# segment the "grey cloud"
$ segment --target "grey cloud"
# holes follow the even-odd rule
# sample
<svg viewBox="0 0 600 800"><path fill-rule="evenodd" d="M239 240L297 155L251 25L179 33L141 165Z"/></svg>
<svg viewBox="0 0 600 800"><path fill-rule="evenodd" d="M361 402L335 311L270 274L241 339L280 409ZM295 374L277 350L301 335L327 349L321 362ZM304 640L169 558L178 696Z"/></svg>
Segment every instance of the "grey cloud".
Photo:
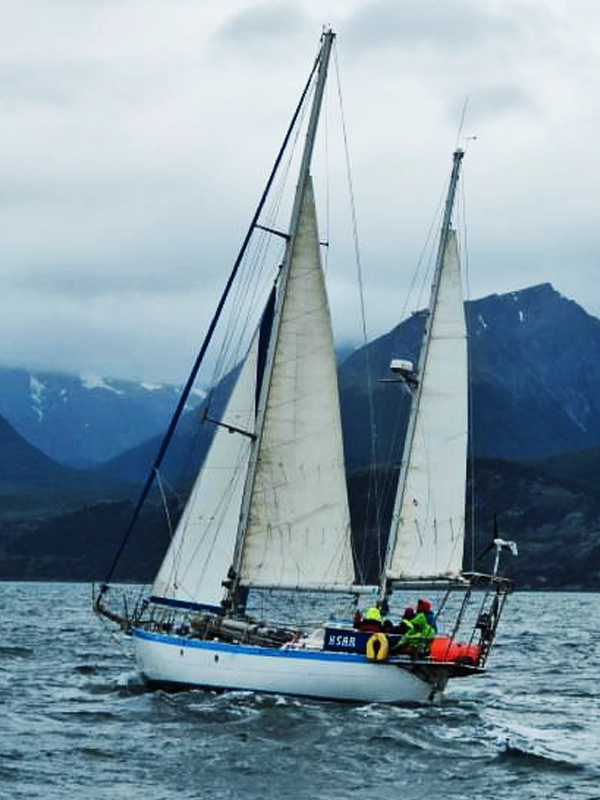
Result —
<svg viewBox="0 0 600 800"><path fill-rule="evenodd" d="M41 57L27 60L5 59L0 60L0 107L11 113L21 112L33 107L65 113L76 111L84 107L101 110L107 107L129 109L144 105L167 91L169 77L180 66L175 58L166 63L133 58L119 66L97 58L48 58Z"/></svg>
<svg viewBox="0 0 600 800"><path fill-rule="evenodd" d="M13 111L33 106L56 106L66 108L77 105L82 94L92 89L97 90L99 84L104 77L102 65L79 60L67 60L58 63L54 60L40 59L36 61L9 61L5 60L0 63L0 103L6 108Z"/></svg>
<svg viewBox="0 0 600 800"><path fill-rule="evenodd" d="M476 0L460 0L454 3L443 0L421 0L417 4L411 0L377 0L368 4L363 4L345 26L345 33L357 50L370 50L399 45L412 51L423 45L432 45L444 51L458 47L476 44L482 48L490 40L513 38L521 38L522 27L514 17L505 15Z"/></svg>
<svg viewBox="0 0 600 800"><path fill-rule="evenodd" d="M479 120L497 116L507 113L522 113L536 115L540 110L534 96L516 84L508 82L504 84L492 84L479 86L473 96L469 98L469 109L475 120Z"/></svg>
<svg viewBox="0 0 600 800"><path fill-rule="evenodd" d="M66 266L62 263L54 264L48 259L43 265L31 267L26 272L18 273L6 280L5 288L13 287L50 297L73 298L82 300L128 294L160 295L166 298L200 286L206 279L208 270L197 264L188 264L185 260L169 264L168 255L157 256L158 263L148 263L148 256L143 254L139 263L133 265L130 254L121 259L115 258L95 263L93 258L86 258L85 268Z"/></svg>
<svg viewBox="0 0 600 800"><path fill-rule="evenodd" d="M236 50L239 55L254 58L258 57L270 61L274 56L278 59L288 56L293 47L292 40L300 42L314 31L314 26L307 15L297 6L282 2L254 6L236 14L221 27L215 38L215 47L224 45Z"/></svg>
<svg viewBox="0 0 600 800"><path fill-rule="evenodd" d="M474 295L551 280L568 296L597 303L592 277L597 266L596 179L592 166L600 157L596 108L597 52L586 32L599 22L594 5L577 0L536 4L513 0L491 3L474 0L357 0L202 3L195 0L138 0L132 3L71 0L32 0L34 19L27 4L13 3L4 15L0 36L0 183L1 361L95 371L127 377L144 372L155 380L181 377L204 329L203 322L223 286L315 52L322 22L331 22L337 34L369 314L380 332L395 325L438 200L443 196L464 99L470 97L464 133L479 136L464 166ZM339 165L332 112L321 129L330 133L329 186L316 183L318 204L331 197L329 268L336 329L345 333L357 315L350 288L353 270L352 234L335 221L345 210L348 196L336 204L335 193L347 184ZM331 112L337 104L333 82L329 94ZM323 230L328 216L318 208Z"/></svg>

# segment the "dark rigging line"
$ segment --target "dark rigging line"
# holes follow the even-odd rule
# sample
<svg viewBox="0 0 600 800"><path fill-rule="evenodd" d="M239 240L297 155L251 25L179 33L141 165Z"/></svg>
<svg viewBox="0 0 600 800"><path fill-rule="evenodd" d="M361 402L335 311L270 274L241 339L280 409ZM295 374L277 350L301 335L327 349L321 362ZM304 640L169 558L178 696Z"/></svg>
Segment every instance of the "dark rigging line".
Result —
<svg viewBox="0 0 600 800"><path fill-rule="evenodd" d="M104 583L100 588L100 597L106 592L110 581L152 486L156 475L164 457L195 381L197 374L209 345L224 306L266 200L293 131L321 58L321 52L319 51L275 161L271 172L231 272L220 300L190 374L181 395L177 406L134 510L131 519L116 553Z"/></svg>
<svg viewBox="0 0 600 800"><path fill-rule="evenodd" d="M466 115L468 104L470 99L470 95L467 95L464 102L458 129L455 150L459 148L462 131Z"/></svg>
<svg viewBox="0 0 600 800"><path fill-rule="evenodd" d="M373 482L373 490L375 497L375 522L377 530L378 563L381 564L380 538L381 530L381 519L377 477L375 473L377 433L373 400L372 380L364 300L364 289L361 258L358 237L357 219L349 152L347 133L344 114L337 51L334 55L343 136L346 167L349 188L354 249L358 280L362 330L364 345L367 387L371 433L370 439Z"/></svg>
<svg viewBox="0 0 600 800"><path fill-rule="evenodd" d="M465 308L465 313L467 330L468 398L468 460L471 470L471 485L469 506L470 510L470 523L471 571L475 572L475 497L476 475L474 452L473 421L473 390L471 378L471 357L469 316ZM469 256L465 193L465 178L463 169L459 193L463 233L463 255L466 299L470 300L471 296L470 279L470 260Z"/></svg>

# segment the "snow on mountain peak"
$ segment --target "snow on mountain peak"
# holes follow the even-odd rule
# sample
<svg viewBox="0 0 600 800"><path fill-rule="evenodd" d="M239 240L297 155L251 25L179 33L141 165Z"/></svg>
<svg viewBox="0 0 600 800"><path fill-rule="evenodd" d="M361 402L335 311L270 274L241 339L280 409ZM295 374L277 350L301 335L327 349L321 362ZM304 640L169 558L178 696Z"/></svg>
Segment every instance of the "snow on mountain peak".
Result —
<svg viewBox="0 0 600 800"><path fill-rule="evenodd" d="M106 383L105 379L92 373L87 373L79 376L83 386L87 389L102 389L113 392L120 395L124 393L122 391Z"/></svg>
<svg viewBox="0 0 600 800"><path fill-rule="evenodd" d="M32 409L37 416L40 422L44 416L43 405L43 398L46 387L41 381L31 374L29 377L29 381L31 404Z"/></svg>
<svg viewBox="0 0 600 800"><path fill-rule="evenodd" d="M141 388L151 392L155 391L159 391L165 388L164 384L157 384L145 382L140 384Z"/></svg>

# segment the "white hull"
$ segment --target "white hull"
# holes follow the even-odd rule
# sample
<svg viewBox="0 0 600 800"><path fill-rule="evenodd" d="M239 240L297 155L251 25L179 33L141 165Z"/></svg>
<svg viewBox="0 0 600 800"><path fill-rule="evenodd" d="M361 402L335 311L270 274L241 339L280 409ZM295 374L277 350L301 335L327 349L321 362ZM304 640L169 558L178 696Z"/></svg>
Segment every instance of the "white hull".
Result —
<svg viewBox="0 0 600 800"><path fill-rule="evenodd" d="M410 665L401 666L390 663L370 663L364 655L305 649L278 649L196 640L153 633L135 628L132 635L137 663L144 678L152 684L205 688L221 690L245 690L339 701L420 704L431 702L441 695L449 674L439 665L435 675L438 688L434 689L431 683L411 671Z"/></svg>

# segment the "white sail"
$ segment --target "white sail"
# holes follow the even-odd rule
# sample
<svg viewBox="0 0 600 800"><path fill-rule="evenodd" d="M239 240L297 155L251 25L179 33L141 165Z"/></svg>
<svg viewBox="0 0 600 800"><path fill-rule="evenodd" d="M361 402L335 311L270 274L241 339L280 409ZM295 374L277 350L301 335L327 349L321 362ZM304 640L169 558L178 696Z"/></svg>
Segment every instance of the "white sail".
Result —
<svg viewBox="0 0 600 800"><path fill-rule="evenodd" d="M153 586L153 595L157 597L216 606L220 604L224 592L221 582L225 579L232 560L238 528L242 497L251 448L251 438L239 432L232 432L220 425L216 430L211 446ZM256 335L237 379L221 422L252 434L255 426L255 396L258 344Z"/></svg>
<svg viewBox="0 0 600 800"><path fill-rule="evenodd" d="M123 616L103 604L109 581L102 586L93 607L130 633L140 673L149 686L254 691L336 701L412 703L434 703L451 679L482 673L511 582L499 575L499 552L510 543L497 539L495 568L481 597L473 598L468 574L452 587L465 597L444 604L445 630L438 636L372 633L355 617L334 620L330 608L311 629L297 622L300 610L292 601L293 590L354 590L354 575L333 336L322 270L310 166L334 33L327 29L311 75L317 73L304 150L293 204L284 262L260 326L230 398L216 435L150 596ZM428 322L416 382L410 366L401 362L395 367L416 390L407 439L410 453L403 465L378 602L382 609L395 578L432 578L459 572L462 562L467 441L467 357L465 323L456 241L450 223L462 151L456 149L437 258ZM274 169L154 466L157 471L254 229L275 230L257 223L275 173ZM292 590L272 592L273 614L246 614L247 588ZM140 501L112 567L111 575L141 506ZM476 586L482 586L486 576L476 575ZM148 480L141 495L144 500L152 482ZM285 142L290 140L295 126L290 126Z"/></svg>
<svg viewBox="0 0 600 800"><path fill-rule="evenodd" d="M280 312L280 320L251 493L240 568L240 580L245 585L282 587L333 588L350 587L354 574L350 540L350 523L345 475L336 365L330 315L322 270L312 183L309 176L305 183L297 232L293 242L285 293Z"/></svg>
<svg viewBox="0 0 600 800"><path fill-rule="evenodd" d="M444 254L436 305L432 312L430 343L421 374L411 451L406 456L404 487L399 487L399 500L392 520L391 535L395 540L395 546L388 564L387 577L394 579L417 579L454 575L460 572L462 565L464 540L468 419L468 377L466 328L458 249L455 232L450 229Z"/></svg>

